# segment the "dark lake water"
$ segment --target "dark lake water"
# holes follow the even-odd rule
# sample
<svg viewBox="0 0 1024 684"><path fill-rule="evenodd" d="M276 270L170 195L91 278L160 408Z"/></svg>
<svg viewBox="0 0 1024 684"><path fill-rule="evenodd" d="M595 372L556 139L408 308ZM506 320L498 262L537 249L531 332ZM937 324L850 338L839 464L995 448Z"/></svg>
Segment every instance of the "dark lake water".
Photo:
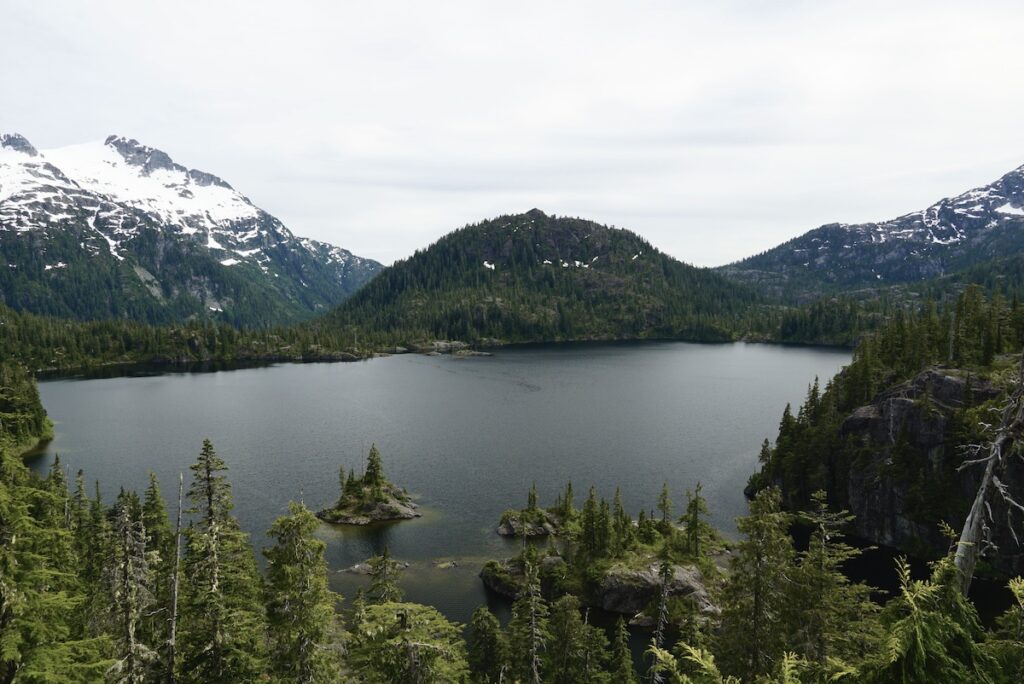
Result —
<svg viewBox="0 0 1024 684"><path fill-rule="evenodd" d="M187 473L207 436L228 464L238 518L259 549L266 543L264 532L290 501L300 499L315 510L337 498L339 465L361 467L372 442L381 449L388 478L411 491L424 509L423 519L359 529L322 526L333 587L350 598L366 579L341 570L388 548L396 558L411 563L403 581L409 599L434 605L451 618L465 623L476 606L490 600L476 575L484 559L512 554L516 547L493 532L503 509L523 507L530 484L536 480L542 503L548 503L572 479L580 504L591 484L609 499L618 485L631 512L653 508L665 480L678 507L698 481L703 483L715 526L734 532L733 519L747 511L742 492L764 437L773 438L785 403L799 404L816 375L825 381L850 359L843 350L746 344L643 343L500 349L493 357L465 359L411 355L340 364L291 364L217 372L148 374L100 379L55 379L39 383L43 401L56 425L56 439L28 464L45 473L57 452L73 473L81 467L90 481L98 479L108 503L120 487L143 489L155 471L172 506L179 472ZM457 568L439 569L436 563L456 559Z"/></svg>

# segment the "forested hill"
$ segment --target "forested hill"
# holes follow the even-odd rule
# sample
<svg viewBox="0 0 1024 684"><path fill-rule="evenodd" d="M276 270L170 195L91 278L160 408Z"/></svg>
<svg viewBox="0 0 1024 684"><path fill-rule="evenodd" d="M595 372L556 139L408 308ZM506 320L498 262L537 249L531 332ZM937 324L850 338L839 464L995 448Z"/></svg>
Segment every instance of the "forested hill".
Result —
<svg viewBox="0 0 1024 684"><path fill-rule="evenodd" d="M611 339L670 338L711 341L731 339L738 320L758 301L753 291L710 270L692 267L662 253L634 233L581 219L549 216L536 209L523 214L503 216L459 229L387 269L354 296L316 323L335 329L352 329L369 342L413 342L426 339L455 339L473 341L495 338L507 342Z"/></svg>

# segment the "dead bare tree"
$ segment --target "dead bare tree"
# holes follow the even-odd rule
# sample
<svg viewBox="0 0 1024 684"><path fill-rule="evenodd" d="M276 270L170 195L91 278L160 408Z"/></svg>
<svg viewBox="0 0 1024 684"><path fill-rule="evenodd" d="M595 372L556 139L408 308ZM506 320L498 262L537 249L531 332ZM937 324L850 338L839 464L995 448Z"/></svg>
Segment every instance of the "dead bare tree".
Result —
<svg viewBox="0 0 1024 684"><path fill-rule="evenodd" d="M1024 429L1024 354L1022 354L1017 381L1008 401L1000 412L1001 418L992 440L986 443L970 445L967 449L970 457L959 466L958 471L976 465L984 465L983 477L957 543L954 565L960 573L962 591L966 594L970 587L977 562L984 545L991 545L992 500L997 495L1007 507L1007 522L1014 541L1020 544L1013 526L1013 510L1024 512L1024 507L1014 499L1003 480L1015 443L1019 441Z"/></svg>

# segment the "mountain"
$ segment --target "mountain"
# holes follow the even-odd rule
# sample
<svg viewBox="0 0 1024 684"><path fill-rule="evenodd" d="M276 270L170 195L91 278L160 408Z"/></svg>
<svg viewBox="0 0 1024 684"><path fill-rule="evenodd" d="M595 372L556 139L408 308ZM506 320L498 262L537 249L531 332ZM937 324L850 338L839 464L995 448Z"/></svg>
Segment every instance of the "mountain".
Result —
<svg viewBox="0 0 1024 684"><path fill-rule="evenodd" d="M1024 251L1024 169L1023 165L990 184L938 202L923 210L880 223L825 225L763 253L721 268L720 272L773 293L805 296L817 293L912 282L943 276L990 260Z"/></svg>
<svg viewBox="0 0 1024 684"><path fill-rule="evenodd" d="M21 135L0 135L0 300L13 308L78 319L130 318L158 324L194 318L212 318L239 325L262 326L302 320L342 302L381 269L380 264L331 245L296 237L280 222L215 175L178 165L164 152L123 137L40 152Z"/></svg>
<svg viewBox="0 0 1024 684"><path fill-rule="evenodd" d="M435 339L529 341L654 338L659 337L701 340L731 339L736 318L744 314L757 301L753 291L714 272L687 265L663 254L634 233L575 218L555 218L535 209L523 214L503 216L452 232L424 250L388 268L355 295L316 324L360 333L364 342L409 343Z"/></svg>

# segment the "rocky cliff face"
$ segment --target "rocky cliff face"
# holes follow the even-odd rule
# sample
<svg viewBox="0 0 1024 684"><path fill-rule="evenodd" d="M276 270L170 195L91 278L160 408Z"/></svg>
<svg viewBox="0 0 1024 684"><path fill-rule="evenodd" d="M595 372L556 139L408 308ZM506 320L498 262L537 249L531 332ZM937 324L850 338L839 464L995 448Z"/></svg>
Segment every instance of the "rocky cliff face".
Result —
<svg viewBox="0 0 1024 684"><path fill-rule="evenodd" d="M958 531L979 484L981 472L978 467L957 470L966 458L964 446L984 436L978 432L976 418L987 414L985 403L999 398L1004 392L990 382L958 371L934 367L878 395L871 404L858 408L842 422L841 437L848 442L847 457L834 460L830 468L830 497L855 515L855 534L871 542L926 556L941 555L950 545L938 526L941 519ZM1018 535L1024 543L1024 516L1011 517L1002 502L992 502L992 543L987 560L1001 573L1016 574L1024 571L1024 548L1017 544L1009 520L1013 521ZM1024 499L1024 459L1013 456L1008 487ZM998 416L992 412L990 422L998 422Z"/></svg>

